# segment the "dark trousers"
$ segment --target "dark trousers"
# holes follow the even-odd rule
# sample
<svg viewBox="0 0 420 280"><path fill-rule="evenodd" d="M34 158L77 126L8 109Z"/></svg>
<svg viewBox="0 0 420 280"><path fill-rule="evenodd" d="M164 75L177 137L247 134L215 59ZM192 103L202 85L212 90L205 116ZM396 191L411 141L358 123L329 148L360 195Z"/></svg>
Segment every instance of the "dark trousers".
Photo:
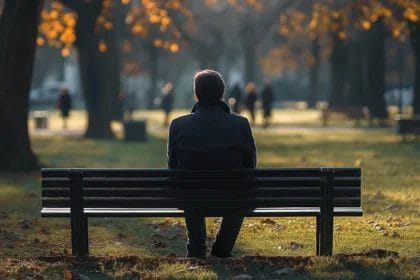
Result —
<svg viewBox="0 0 420 280"><path fill-rule="evenodd" d="M194 210L184 210L188 239L187 246L188 257L206 258L206 229L205 216ZM211 255L218 257L229 257L234 245L242 224L244 218L236 215L228 216L224 216L215 241L212 246Z"/></svg>

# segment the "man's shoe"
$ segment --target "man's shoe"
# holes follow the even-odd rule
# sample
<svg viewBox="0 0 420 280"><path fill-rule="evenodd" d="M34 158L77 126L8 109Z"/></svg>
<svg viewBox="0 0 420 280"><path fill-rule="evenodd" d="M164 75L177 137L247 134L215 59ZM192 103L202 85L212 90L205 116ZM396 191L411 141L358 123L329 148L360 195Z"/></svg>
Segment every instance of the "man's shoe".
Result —
<svg viewBox="0 0 420 280"><path fill-rule="evenodd" d="M228 258L233 256L229 253L225 253L219 252L213 248L210 254L211 254L211 256L219 258Z"/></svg>
<svg viewBox="0 0 420 280"><path fill-rule="evenodd" d="M191 252L187 252L187 257L190 258L205 259L207 257L205 252L203 253Z"/></svg>

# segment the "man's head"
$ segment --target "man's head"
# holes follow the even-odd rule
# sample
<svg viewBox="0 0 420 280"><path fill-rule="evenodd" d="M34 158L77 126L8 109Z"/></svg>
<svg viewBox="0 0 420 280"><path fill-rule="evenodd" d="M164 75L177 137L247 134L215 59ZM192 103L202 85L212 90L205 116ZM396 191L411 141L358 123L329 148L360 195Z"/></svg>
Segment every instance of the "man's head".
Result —
<svg viewBox="0 0 420 280"><path fill-rule="evenodd" d="M198 72L194 75L193 84L194 93L199 101L219 101L223 96L225 89L225 84L221 74L213 70L206 69Z"/></svg>

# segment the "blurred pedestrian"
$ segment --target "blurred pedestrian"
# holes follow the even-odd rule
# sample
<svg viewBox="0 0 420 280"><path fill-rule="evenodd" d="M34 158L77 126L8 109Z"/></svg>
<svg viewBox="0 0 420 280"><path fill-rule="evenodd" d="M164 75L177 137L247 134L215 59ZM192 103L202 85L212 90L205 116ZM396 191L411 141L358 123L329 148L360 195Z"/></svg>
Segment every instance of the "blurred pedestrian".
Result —
<svg viewBox="0 0 420 280"><path fill-rule="evenodd" d="M169 82L163 87L162 92L162 94L160 106L162 110L164 110L165 115L164 118L164 126L168 126L170 113L172 111L174 100L174 88L173 83Z"/></svg>
<svg viewBox="0 0 420 280"><path fill-rule="evenodd" d="M252 125L255 125L255 113L257 98L257 88L255 83L254 82L250 82L246 85L245 89L246 99L246 106L249 112L251 117L251 121Z"/></svg>
<svg viewBox="0 0 420 280"><path fill-rule="evenodd" d="M124 104L124 120L127 121L131 121L133 118L133 114L135 110L137 107L137 97L136 92L130 91L127 95L123 93L121 93L121 97Z"/></svg>
<svg viewBox="0 0 420 280"><path fill-rule="evenodd" d="M228 98L228 102L229 104L232 108L233 112L238 114L240 113L240 109L242 96L242 92L240 87L238 83L236 83L230 92Z"/></svg>
<svg viewBox="0 0 420 280"><path fill-rule="evenodd" d="M273 90L268 82L266 82L262 91L261 96L263 111L263 125L266 129L269 125L272 112L272 108L274 100Z"/></svg>
<svg viewBox="0 0 420 280"><path fill-rule="evenodd" d="M69 116L72 105L71 97L69 93L69 91L65 86L61 91L58 100L57 105L57 109L60 111L62 119L62 123L63 129L67 129L67 120Z"/></svg>

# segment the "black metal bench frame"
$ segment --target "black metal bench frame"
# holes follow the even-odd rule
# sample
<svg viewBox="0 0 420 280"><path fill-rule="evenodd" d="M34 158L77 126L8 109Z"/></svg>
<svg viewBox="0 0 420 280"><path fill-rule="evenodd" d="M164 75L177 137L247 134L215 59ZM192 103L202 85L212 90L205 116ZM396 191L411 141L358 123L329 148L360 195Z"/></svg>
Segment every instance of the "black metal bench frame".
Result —
<svg viewBox="0 0 420 280"><path fill-rule="evenodd" d="M292 184L298 180L316 180L313 182L319 182L319 186L312 186L313 193L313 202L305 202L305 196L300 200L296 197L287 202L288 198L277 196L271 202L269 193L265 201L256 197L239 198L237 206L252 205L258 206L258 203L269 206L241 212L244 217L316 217L316 254L324 256L332 255L333 249L333 222L334 216L363 216L360 197L361 189L360 177L362 171L358 168L279 168L225 171L203 170L199 171L155 169L91 169L71 168L67 169L51 168L42 169L42 217L71 217L71 227L72 254L79 257L89 255L88 234L88 217L183 217L183 210L172 207L153 207L153 201L148 201L146 206L140 205L121 208L121 201L109 201L106 207L93 207L89 206L84 194L85 174L98 174L105 179L108 174L135 174L139 172L143 174L153 173L163 175L154 178L163 180L159 182L171 182L173 186L187 184L192 175L197 180L204 183L215 175L219 179L225 176L239 186L244 182L250 182L247 190L255 190L259 187L252 188L254 175L262 174L269 181L270 174L283 184ZM164 193L169 197L170 205L196 205L206 210L201 201L206 198L199 194L190 200L179 197L179 193L185 195L188 191L180 189L178 193ZM345 187L338 189L334 184L338 179L352 182L352 187ZM293 186L287 188L296 195L306 189ZM220 216L224 210L214 211L209 209L206 216ZM308 172L313 175L294 177L287 177L291 173ZM341 192L340 206L336 206L334 190ZM66 189L54 188L54 184L68 186L68 192ZM208 204L217 208L217 201L209 199ZM125 183L130 184L130 178L118 181L120 185ZM106 200L112 198L103 195L98 201ZM112 178L108 178L106 182L110 185L114 184ZM336 178L336 174L343 174L345 177ZM236 182L232 174L239 176ZM123 197L126 201L130 202L130 197ZM346 193L353 197L346 199ZM229 203L235 203L235 199L231 199ZM258 190L264 193L263 187ZM313 174L320 174L315 178ZM58 195L67 197L53 197ZM113 187L114 192L119 190ZM201 188L199 183L196 188ZM223 194L223 188L219 191ZM270 182L276 184L275 180ZM287 207L282 207L284 203ZM152 179L149 183L153 183Z"/></svg>

